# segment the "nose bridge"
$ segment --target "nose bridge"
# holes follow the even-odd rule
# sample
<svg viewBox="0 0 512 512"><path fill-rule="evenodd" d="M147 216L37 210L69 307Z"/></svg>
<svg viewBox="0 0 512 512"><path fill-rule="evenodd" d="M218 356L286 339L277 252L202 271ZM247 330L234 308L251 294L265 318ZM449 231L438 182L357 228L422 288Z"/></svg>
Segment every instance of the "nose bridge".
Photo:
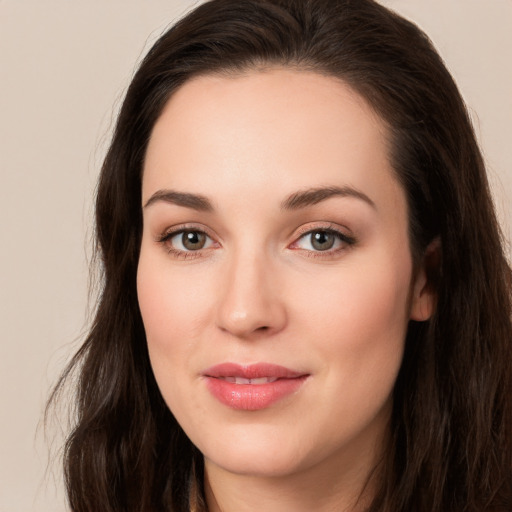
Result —
<svg viewBox="0 0 512 512"><path fill-rule="evenodd" d="M222 275L222 282L219 296L218 315L218 327L238 337L248 337L255 333L274 333L282 328L286 320L286 316L283 299L276 288L277 269L274 261L264 250L247 247L240 247L227 258L225 270Z"/></svg>

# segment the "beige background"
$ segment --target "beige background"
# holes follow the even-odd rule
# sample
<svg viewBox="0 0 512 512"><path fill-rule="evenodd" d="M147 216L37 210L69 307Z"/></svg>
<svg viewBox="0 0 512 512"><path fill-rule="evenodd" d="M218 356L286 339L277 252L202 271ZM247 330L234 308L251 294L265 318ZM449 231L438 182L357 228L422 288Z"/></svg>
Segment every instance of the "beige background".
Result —
<svg viewBox="0 0 512 512"><path fill-rule="evenodd" d="M1 228L0 303L2 338L0 348L0 512L60 512L65 510L58 463L48 466L48 443L38 426L49 388L72 351L86 321L87 291L87 261L92 213L91 200L96 176L108 139L114 113L138 59L167 24L197 2L182 0L0 0L0 126ZM472 113L489 167L498 207L507 236L511 239L512 157L512 0L388 0L383 2L414 20L428 32L457 80ZM53 423L48 434L58 448L59 426Z"/></svg>

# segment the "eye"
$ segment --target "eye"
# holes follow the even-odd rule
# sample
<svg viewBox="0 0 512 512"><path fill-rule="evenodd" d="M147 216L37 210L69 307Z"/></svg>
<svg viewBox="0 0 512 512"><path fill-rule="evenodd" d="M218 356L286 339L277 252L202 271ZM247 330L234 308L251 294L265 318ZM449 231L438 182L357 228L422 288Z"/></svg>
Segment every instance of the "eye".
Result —
<svg viewBox="0 0 512 512"><path fill-rule="evenodd" d="M353 245L356 241L351 237L346 235L339 231L330 228L328 229L319 229L311 230L303 234L292 246L292 248L315 252L335 252L347 246Z"/></svg>
<svg viewBox="0 0 512 512"><path fill-rule="evenodd" d="M181 229L169 232L168 232L161 236L158 241L165 244L169 252L178 255L188 254L212 247L215 242L205 232L197 229Z"/></svg>
<svg viewBox="0 0 512 512"><path fill-rule="evenodd" d="M176 234L169 240L176 249L181 250L190 251L194 251L202 249L206 247L208 243L211 239L204 233L199 231L185 231Z"/></svg>

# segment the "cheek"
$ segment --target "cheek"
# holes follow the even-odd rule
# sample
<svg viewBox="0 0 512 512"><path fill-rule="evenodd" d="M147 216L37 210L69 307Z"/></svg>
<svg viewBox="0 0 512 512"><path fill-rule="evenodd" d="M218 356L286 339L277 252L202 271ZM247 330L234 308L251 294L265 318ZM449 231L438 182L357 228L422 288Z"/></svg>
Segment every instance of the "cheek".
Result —
<svg viewBox="0 0 512 512"><path fill-rule="evenodd" d="M208 297L207 290L207 282L198 275L192 275L180 268L171 266L164 255L155 254L152 250L144 251L144 244L141 251L137 276L137 288L139 304L149 344L169 343L173 339L180 338L180 334L186 332L189 339L195 337L204 321L203 314Z"/></svg>
<svg viewBox="0 0 512 512"><path fill-rule="evenodd" d="M344 337L348 333L353 334L344 338L348 344L351 340L364 339L377 330L384 336L397 330L402 330L408 321L409 293L412 265L407 254L394 257L376 254L371 257L358 259L335 271L328 269L325 273L308 276L306 274L296 281L294 286L290 291L291 302L296 304L297 317L308 319L320 329L333 334L328 338L336 338L336 333Z"/></svg>
<svg viewBox="0 0 512 512"><path fill-rule="evenodd" d="M308 328L322 362L328 362L326 369L332 382L343 383L346 387L344 392L350 394L349 390L353 390L354 399L362 395L375 393L385 395L390 393L401 363L408 321L409 291L412 266L408 253L392 257L385 254L366 260L358 260L357 265L351 265L325 276L325 280L316 280L315 286L311 283L302 283L308 285L295 290L297 318L304 318ZM303 324L302 333L306 330Z"/></svg>
<svg viewBox="0 0 512 512"><path fill-rule="evenodd" d="M204 281L200 287L201 279L194 279L180 268L172 267L166 259L166 255L154 254L154 251L146 251L142 246L137 276L137 288L139 305L145 330L151 364L155 376L165 400L169 403L171 391L178 389L181 373L187 367L191 355L205 323L206 299Z"/></svg>
<svg viewBox="0 0 512 512"><path fill-rule="evenodd" d="M346 289L351 298L346 298L346 306L341 314L345 320L345 324L362 340L367 340L369 344L376 344L380 340L379 345L388 342L394 345L393 341L402 342L403 335L408 321L407 317L409 280L404 278L403 274L390 271L379 270L375 272L369 271L350 282L346 283Z"/></svg>
<svg viewBox="0 0 512 512"><path fill-rule="evenodd" d="M323 415L327 438L338 439L341 431L343 439L353 439L376 421L386 421L391 394L402 362L405 336L408 323L408 306L410 267L407 258L398 263L381 258L379 265L363 265L339 272L336 278L326 281L323 293L303 294L302 317L307 318L311 341L312 359L319 363L322 391L325 395ZM343 418L343 421L329 421L329 418ZM307 332L304 324L301 332Z"/></svg>
<svg viewBox="0 0 512 512"><path fill-rule="evenodd" d="M205 321L204 311L206 307L204 294L200 293L200 280L190 280L190 275L169 265L164 256L156 255L151 251L146 252L142 247L137 277L138 298L146 336L150 361L154 376L164 400L169 408L177 418L184 419L191 411L200 416L203 405L197 401L196 396L188 392L190 367L193 366L193 358ZM204 281L202 288L204 293Z"/></svg>

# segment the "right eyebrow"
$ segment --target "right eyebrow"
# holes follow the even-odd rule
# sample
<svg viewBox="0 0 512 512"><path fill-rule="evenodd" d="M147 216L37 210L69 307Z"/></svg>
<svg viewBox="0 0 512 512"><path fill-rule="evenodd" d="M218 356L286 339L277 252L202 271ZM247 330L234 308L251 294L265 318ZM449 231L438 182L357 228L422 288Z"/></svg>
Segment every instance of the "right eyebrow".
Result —
<svg viewBox="0 0 512 512"><path fill-rule="evenodd" d="M210 212L214 209L209 199L204 196L196 194L180 192L166 189L162 189L152 194L143 207L144 209L157 202L161 201L167 203L171 203L180 206L202 211Z"/></svg>

